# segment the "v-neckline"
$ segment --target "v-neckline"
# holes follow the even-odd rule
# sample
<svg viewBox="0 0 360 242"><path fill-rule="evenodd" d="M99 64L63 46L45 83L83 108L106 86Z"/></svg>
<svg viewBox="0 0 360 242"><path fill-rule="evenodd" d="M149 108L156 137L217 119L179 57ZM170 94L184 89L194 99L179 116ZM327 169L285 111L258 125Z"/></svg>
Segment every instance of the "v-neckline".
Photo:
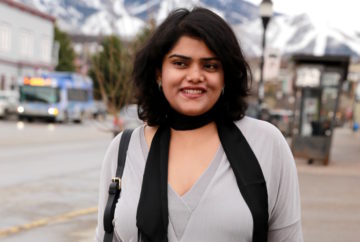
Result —
<svg viewBox="0 0 360 242"><path fill-rule="evenodd" d="M214 172L214 167L217 168L221 159L221 155L224 154L221 143L220 143L214 156L211 161L207 167L198 178L190 188L184 194L180 195L174 190L168 181L168 188L174 193L175 193L178 198L187 200L187 197L191 197L191 193L198 192L202 189L196 187L202 187L201 184L199 186L198 184L201 183L201 180L208 180L209 176L205 174L208 174L210 169L210 171L213 176ZM146 141L145 136L145 129L143 125L141 132L140 133L140 140L143 157L145 161L146 162L149 151L149 146ZM212 163L216 163L215 165ZM192 191L195 190L194 192Z"/></svg>
<svg viewBox="0 0 360 242"><path fill-rule="evenodd" d="M173 189L168 182L168 199L169 221L173 229L178 240L180 241L182 237L193 212L197 207L206 191L207 188L215 174L218 167L225 154L221 144L220 143L213 158L207 167L201 175L191 187L191 188L182 195L181 196ZM149 150L148 146L145 139L144 130L142 130L140 139L141 143L142 151L144 160L146 161Z"/></svg>
<svg viewBox="0 0 360 242"><path fill-rule="evenodd" d="M193 194L197 194L201 193L206 189L205 185L207 185L214 174L218 166L221 159L221 155L224 154L221 144L219 144L219 146L216 151L214 156L210 162L208 166L194 183L184 194L180 195L174 190L169 182L168 184L168 188L180 199L191 203L190 201L192 200Z"/></svg>

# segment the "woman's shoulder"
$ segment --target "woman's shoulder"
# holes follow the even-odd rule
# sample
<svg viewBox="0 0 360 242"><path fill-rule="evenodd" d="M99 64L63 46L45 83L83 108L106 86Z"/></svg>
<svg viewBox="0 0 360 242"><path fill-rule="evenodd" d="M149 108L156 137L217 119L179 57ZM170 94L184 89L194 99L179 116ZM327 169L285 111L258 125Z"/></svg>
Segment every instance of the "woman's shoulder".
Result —
<svg viewBox="0 0 360 242"><path fill-rule="evenodd" d="M103 169L113 172L116 168L117 164L117 160L119 149L120 141L123 134L123 132L121 132L118 134L113 138L108 146L103 162ZM140 132L144 129L144 125L142 125L132 130L133 131L131 135L129 146L127 150L131 150L137 147L136 143L139 143L140 137ZM136 154L139 151L135 151Z"/></svg>
<svg viewBox="0 0 360 242"><path fill-rule="evenodd" d="M245 116L240 120L235 122L236 126L240 129L244 136L248 139L253 139L255 138L259 140L260 139L273 140L284 139L283 135L282 134L279 129L269 122L253 118L246 116Z"/></svg>
<svg viewBox="0 0 360 242"><path fill-rule="evenodd" d="M258 160L263 170L264 175L268 178L275 175L269 173L273 172L279 171L271 168L274 166L281 167L286 166L294 162L293 157L291 153L289 145L287 141L278 128L268 122L248 117L243 118L235 123L242 133Z"/></svg>
<svg viewBox="0 0 360 242"><path fill-rule="evenodd" d="M117 155L120 143L121 138L123 134L123 131L122 131L113 138L108 147L107 153L113 154L111 156ZM130 149L132 145L131 144L139 140L138 138L140 137L140 132L143 132L144 128L144 124L133 129L132 128L131 140L130 138L129 149Z"/></svg>
<svg viewBox="0 0 360 242"><path fill-rule="evenodd" d="M128 129L132 131L132 137L136 135L133 134L137 134L135 133L140 134L138 133L142 131L140 130L144 130L144 128L146 125L147 124L142 124L142 125L135 127L137 128L130 129ZM123 131L122 131L119 133L113 138L112 143L114 142L115 143L119 143L122 135L125 132Z"/></svg>

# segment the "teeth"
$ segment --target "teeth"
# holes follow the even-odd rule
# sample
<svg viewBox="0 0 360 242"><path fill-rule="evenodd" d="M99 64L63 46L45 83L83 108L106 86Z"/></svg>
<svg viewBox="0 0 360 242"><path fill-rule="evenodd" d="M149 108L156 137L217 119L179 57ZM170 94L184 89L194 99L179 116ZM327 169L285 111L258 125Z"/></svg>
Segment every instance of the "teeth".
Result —
<svg viewBox="0 0 360 242"><path fill-rule="evenodd" d="M184 89L183 91L188 94L198 94L202 93L202 90L196 89Z"/></svg>

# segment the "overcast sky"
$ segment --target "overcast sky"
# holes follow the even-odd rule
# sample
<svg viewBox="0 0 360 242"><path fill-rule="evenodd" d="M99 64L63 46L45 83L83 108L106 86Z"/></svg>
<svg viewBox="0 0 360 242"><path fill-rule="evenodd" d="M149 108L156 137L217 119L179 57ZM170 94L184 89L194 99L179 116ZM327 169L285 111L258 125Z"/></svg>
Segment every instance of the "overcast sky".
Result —
<svg viewBox="0 0 360 242"><path fill-rule="evenodd" d="M321 24L330 24L334 26L346 28L354 28L360 30L360 0L272 0L274 7L274 11L282 12L288 14L292 14L307 13L316 23ZM245 0L258 5L262 0Z"/></svg>

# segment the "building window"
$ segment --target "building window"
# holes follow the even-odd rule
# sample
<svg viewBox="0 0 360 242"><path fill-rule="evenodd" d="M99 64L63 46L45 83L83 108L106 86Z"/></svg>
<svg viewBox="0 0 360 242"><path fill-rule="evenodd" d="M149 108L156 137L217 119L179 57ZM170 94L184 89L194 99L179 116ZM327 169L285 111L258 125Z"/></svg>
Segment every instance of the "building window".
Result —
<svg viewBox="0 0 360 242"><path fill-rule="evenodd" d="M40 42L41 54L41 60L45 62L50 62L51 60L51 41L50 37L46 36L42 36L42 38Z"/></svg>
<svg viewBox="0 0 360 242"><path fill-rule="evenodd" d="M0 84L0 90L5 90L5 83L6 79L5 81L5 75L1 75Z"/></svg>
<svg viewBox="0 0 360 242"><path fill-rule="evenodd" d="M7 24L3 22L0 22L0 51L2 52L6 52L10 50L11 46L11 37L10 26Z"/></svg>
<svg viewBox="0 0 360 242"><path fill-rule="evenodd" d="M20 55L22 55L24 57L31 57L33 56L34 44L34 38L33 33L29 30L22 30L20 34Z"/></svg>
<svg viewBox="0 0 360 242"><path fill-rule="evenodd" d="M15 90L17 85L16 83L16 79L13 75L13 77L11 77L11 84L10 88L11 90Z"/></svg>

